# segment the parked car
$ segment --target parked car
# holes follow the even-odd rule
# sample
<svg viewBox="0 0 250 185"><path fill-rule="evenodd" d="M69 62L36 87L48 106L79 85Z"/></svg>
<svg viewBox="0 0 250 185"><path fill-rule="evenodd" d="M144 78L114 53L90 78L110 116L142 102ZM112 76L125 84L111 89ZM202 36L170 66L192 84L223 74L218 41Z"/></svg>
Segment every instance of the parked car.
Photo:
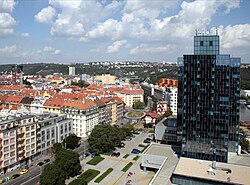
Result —
<svg viewBox="0 0 250 185"><path fill-rule="evenodd" d="M122 142L118 144L117 143L116 147L124 147L125 145L126 144Z"/></svg>
<svg viewBox="0 0 250 185"><path fill-rule="evenodd" d="M91 153L91 157L94 158L96 156L96 152L92 152L94 153Z"/></svg>
<svg viewBox="0 0 250 185"><path fill-rule="evenodd" d="M136 149L134 149L130 152L134 154L139 154L140 152L140 150Z"/></svg>
<svg viewBox="0 0 250 185"><path fill-rule="evenodd" d="M88 157L90 154L91 153L85 152L84 157Z"/></svg>
<svg viewBox="0 0 250 185"><path fill-rule="evenodd" d="M41 161L42 162L37 163L38 166L41 166L45 163Z"/></svg>
<svg viewBox="0 0 250 185"><path fill-rule="evenodd" d="M137 131L134 131L133 134L138 134L136 135L141 134Z"/></svg>
<svg viewBox="0 0 250 185"><path fill-rule="evenodd" d="M147 139L146 140L145 138L144 143L151 143L151 141Z"/></svg>
<svg viewBox="0 0 250 185"><path fill-rule="evenodd" d="M43 161L44 163L45 164L50 162L50 159L46 159Z"/></svg>
<svg viewBox="0 0 250 185"><path fill-rule="evenodd" d="M21 175L19 174L13 174L11 177L11 179L15 179Z"/></svg>
<svg viewBox="0 0 250 185"><path fill-rule="evenodd" d="M137 146L141 147L145 147L145 145L144 144L140 144Z"/></svg>
<svg viewBox="0 0 250 185"><path fill-rule="evenodd" d="M22 175L23 174L29 173L28 172L29 170L28 169L24 169L20 172L18 173Z"/></svg>

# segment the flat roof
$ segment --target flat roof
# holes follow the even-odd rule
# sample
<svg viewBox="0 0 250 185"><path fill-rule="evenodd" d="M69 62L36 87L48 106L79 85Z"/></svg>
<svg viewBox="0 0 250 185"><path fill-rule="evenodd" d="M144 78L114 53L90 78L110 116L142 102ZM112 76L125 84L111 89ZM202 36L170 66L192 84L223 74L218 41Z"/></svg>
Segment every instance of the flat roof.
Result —
<svg viewBox="0 0 250 185"><path fill-rule="evenodd" d="M228 163L235 164L239 165L248 166L250 167L250 155L245 154L241 154L237 155L238 154L234 153L229 152L229 154Z"/></svg>
<svg viewBox="0 0 250 185"><path fill-rule="evenodd" d="M159 143L154 143L152 142L148 148L142 153L144 154L148 154L153 155L162 156L166 157L170 155L173 155L174 152L173 151L171 148L171 146L167 145L157 144Z"/></svg>
<svg viewBox="0 0 250 185"><path fill-rule="evenodd" d="M143 154L149 154L154 155L165 156L166 158L166 159L163 163L158 171L153 178L149 184L150 185L162 185L163 183L167 185L172 184L170 178L172 174L179 159L175 152L179 150L179 148L177 147L172 146L168 145L155 143L151 143L151 146L148 147L148 150L145 150Z"/></svg>
<svg viewBox="0 0 250 185"><path fill-rule="evenodd" d="M211 169L212 165L212 161L201 160L188 158L181 157L173 173L174 174L182 176L190 177L208 180L220 182L228 183L228 177L230 177L230 183L245 184L249 184L250 180L249 182L250 167L246 166L231 164L226 163L216 162L216 167L231 169L231 173L230 175L226 173L227 172L219 169L213 169L213 172L215 172L215 175L207 173L208 169L212 170Z"/></svg>

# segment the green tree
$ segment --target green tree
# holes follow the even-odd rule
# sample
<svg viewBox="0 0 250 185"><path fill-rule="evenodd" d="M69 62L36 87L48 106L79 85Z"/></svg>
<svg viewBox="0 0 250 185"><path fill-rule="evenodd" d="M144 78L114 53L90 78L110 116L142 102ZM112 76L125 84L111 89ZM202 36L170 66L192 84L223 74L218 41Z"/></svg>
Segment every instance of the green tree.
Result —
<svg viewBox="0 0 250 185"><path fill-rule="evenodd" d="M66 173L59 168L56 164L49 164L45 166L40 178L40 181L41 185L63 185L65 181L66 175Z"/></svg>
<svg viewBox="0 0 250 185"><path fill-rule="evenodd" d="M95 126L90 135L88 139L88 141L90 148L91 149L96 152L99 153L109 152L110 151L114 149L115 145L121 141L121 133L118 128L113 127L109 125L99 125Z"/></svg>
<svg viewBox="0 0 250 185"><path fill-rule="evenodd" d="M145 107L145 103L140 101L136 101L133 105L133 108L136 109L143 109Z"/></svg>
<svg viewBox="0 0 250 185"><path fill-rule="evenodd" d="M75 134L71 134L67 137L66 138L66 148L73 149L75 149L78 145L79 142L81 138L76 136ZM65 138L63 142L64 144L65 142Z"/></svg>
<svg viewBox="0 0 250 185"><path fill-rule="evenodd" d="M54 163L63 171L65 172L67 176L75 176L81 169L79 158L79 154L74 152L70 150L64 149L63 149L56 153L56 158Z"/></svg>
<svg viewBox="0 0 250 185"><path fill-rule="evenodd" d="M240 145L244 151L245 150L248 151L249 144L248 140L244 137L240 139Z"/></svg>
<svg viewBox="0 0 250 185"><path fill-rule="evenodd" d="M77 81L79 82L73 82L72 80L71 85L73 85L78 86L82 88L84 87L85 88L89 86L90 84L82 80Z"/></svg>
<svg viewBox="0 0 250 185"><path fill-rule="evenodd" d="M168 108L166 112L161 116L164 117L168 117L172 115L172 113L171 109Z"/></svg>
<svg viewBox="0 0 250 185"><path fill-rule="evenodd" d="M60 143L54 143L53 148L52 146L52 150L53 154L55 154L59 152L62 148L62 144Z"/></svg>
<svg viewBox="0 0 250 185"><path fill-rule="evenodd" d="M248 101L249 101L249 97L247 96L241 95L240 98L241 99Z"/></svg>

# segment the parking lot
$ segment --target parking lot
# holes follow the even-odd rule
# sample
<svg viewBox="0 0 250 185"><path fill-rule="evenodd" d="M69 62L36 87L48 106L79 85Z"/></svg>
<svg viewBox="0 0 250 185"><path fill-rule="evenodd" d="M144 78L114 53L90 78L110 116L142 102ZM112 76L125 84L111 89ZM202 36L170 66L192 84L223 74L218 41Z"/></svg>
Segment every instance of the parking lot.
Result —
<svg viewBox="0 0 250 185"><path fill-rule="evenodd" d="M116 152L120 152L120 156L118 157L114 157L102 155L102 157L106 158L101 162L95 166L90 165L86 164L91 158L89 155L86 159L81 160L81 164L84 171L88 169L94 169L99 170L101 174L109 168L113 168L114 170L105 178L99 184L112 185L123 185L130 180L130 184L142 185L147 184L151 180L155 173L151 172L143 172L140 168L140 157L137 161L133 160L135 156L138 156L135 154L131 154L131 150L135 148L141 150L143 149L143 147L139 147L138 145L143 142L145 138L152 134L146 133L141 133L138 135L133 135L136 136L129 141L122 141L125 143L125 147L121 148L117 148ZM130 162L134 163L133 164L129 169L127 172L120 171ZM98 176L88 184L93 185L97 184L94 181ZM122 157L127 154L129 154L129 155L126 159ZM130 175L128 176L129 171Z"/></svg>

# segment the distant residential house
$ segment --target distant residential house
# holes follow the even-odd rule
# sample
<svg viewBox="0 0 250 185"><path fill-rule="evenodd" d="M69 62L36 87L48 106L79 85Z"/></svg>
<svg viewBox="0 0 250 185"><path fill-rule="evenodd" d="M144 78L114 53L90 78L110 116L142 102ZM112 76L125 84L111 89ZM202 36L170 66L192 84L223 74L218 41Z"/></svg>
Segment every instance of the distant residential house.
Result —
<svg viewBox="0 0 250 185"><path fill-rule="evenodd" d="M156 119L159 118L159 114L155 112L147 112L144 118L144 120L146 124L151 124L149 123L154 124L156 123Z"/></svg>
<svg viewBox="0 0 250 185"><path fill-rule="evenodd" d="M160 115L162 115L167 111L168 107L168 102L166 101L159 101L161 102L157 102L157 113Z"/></svg>

